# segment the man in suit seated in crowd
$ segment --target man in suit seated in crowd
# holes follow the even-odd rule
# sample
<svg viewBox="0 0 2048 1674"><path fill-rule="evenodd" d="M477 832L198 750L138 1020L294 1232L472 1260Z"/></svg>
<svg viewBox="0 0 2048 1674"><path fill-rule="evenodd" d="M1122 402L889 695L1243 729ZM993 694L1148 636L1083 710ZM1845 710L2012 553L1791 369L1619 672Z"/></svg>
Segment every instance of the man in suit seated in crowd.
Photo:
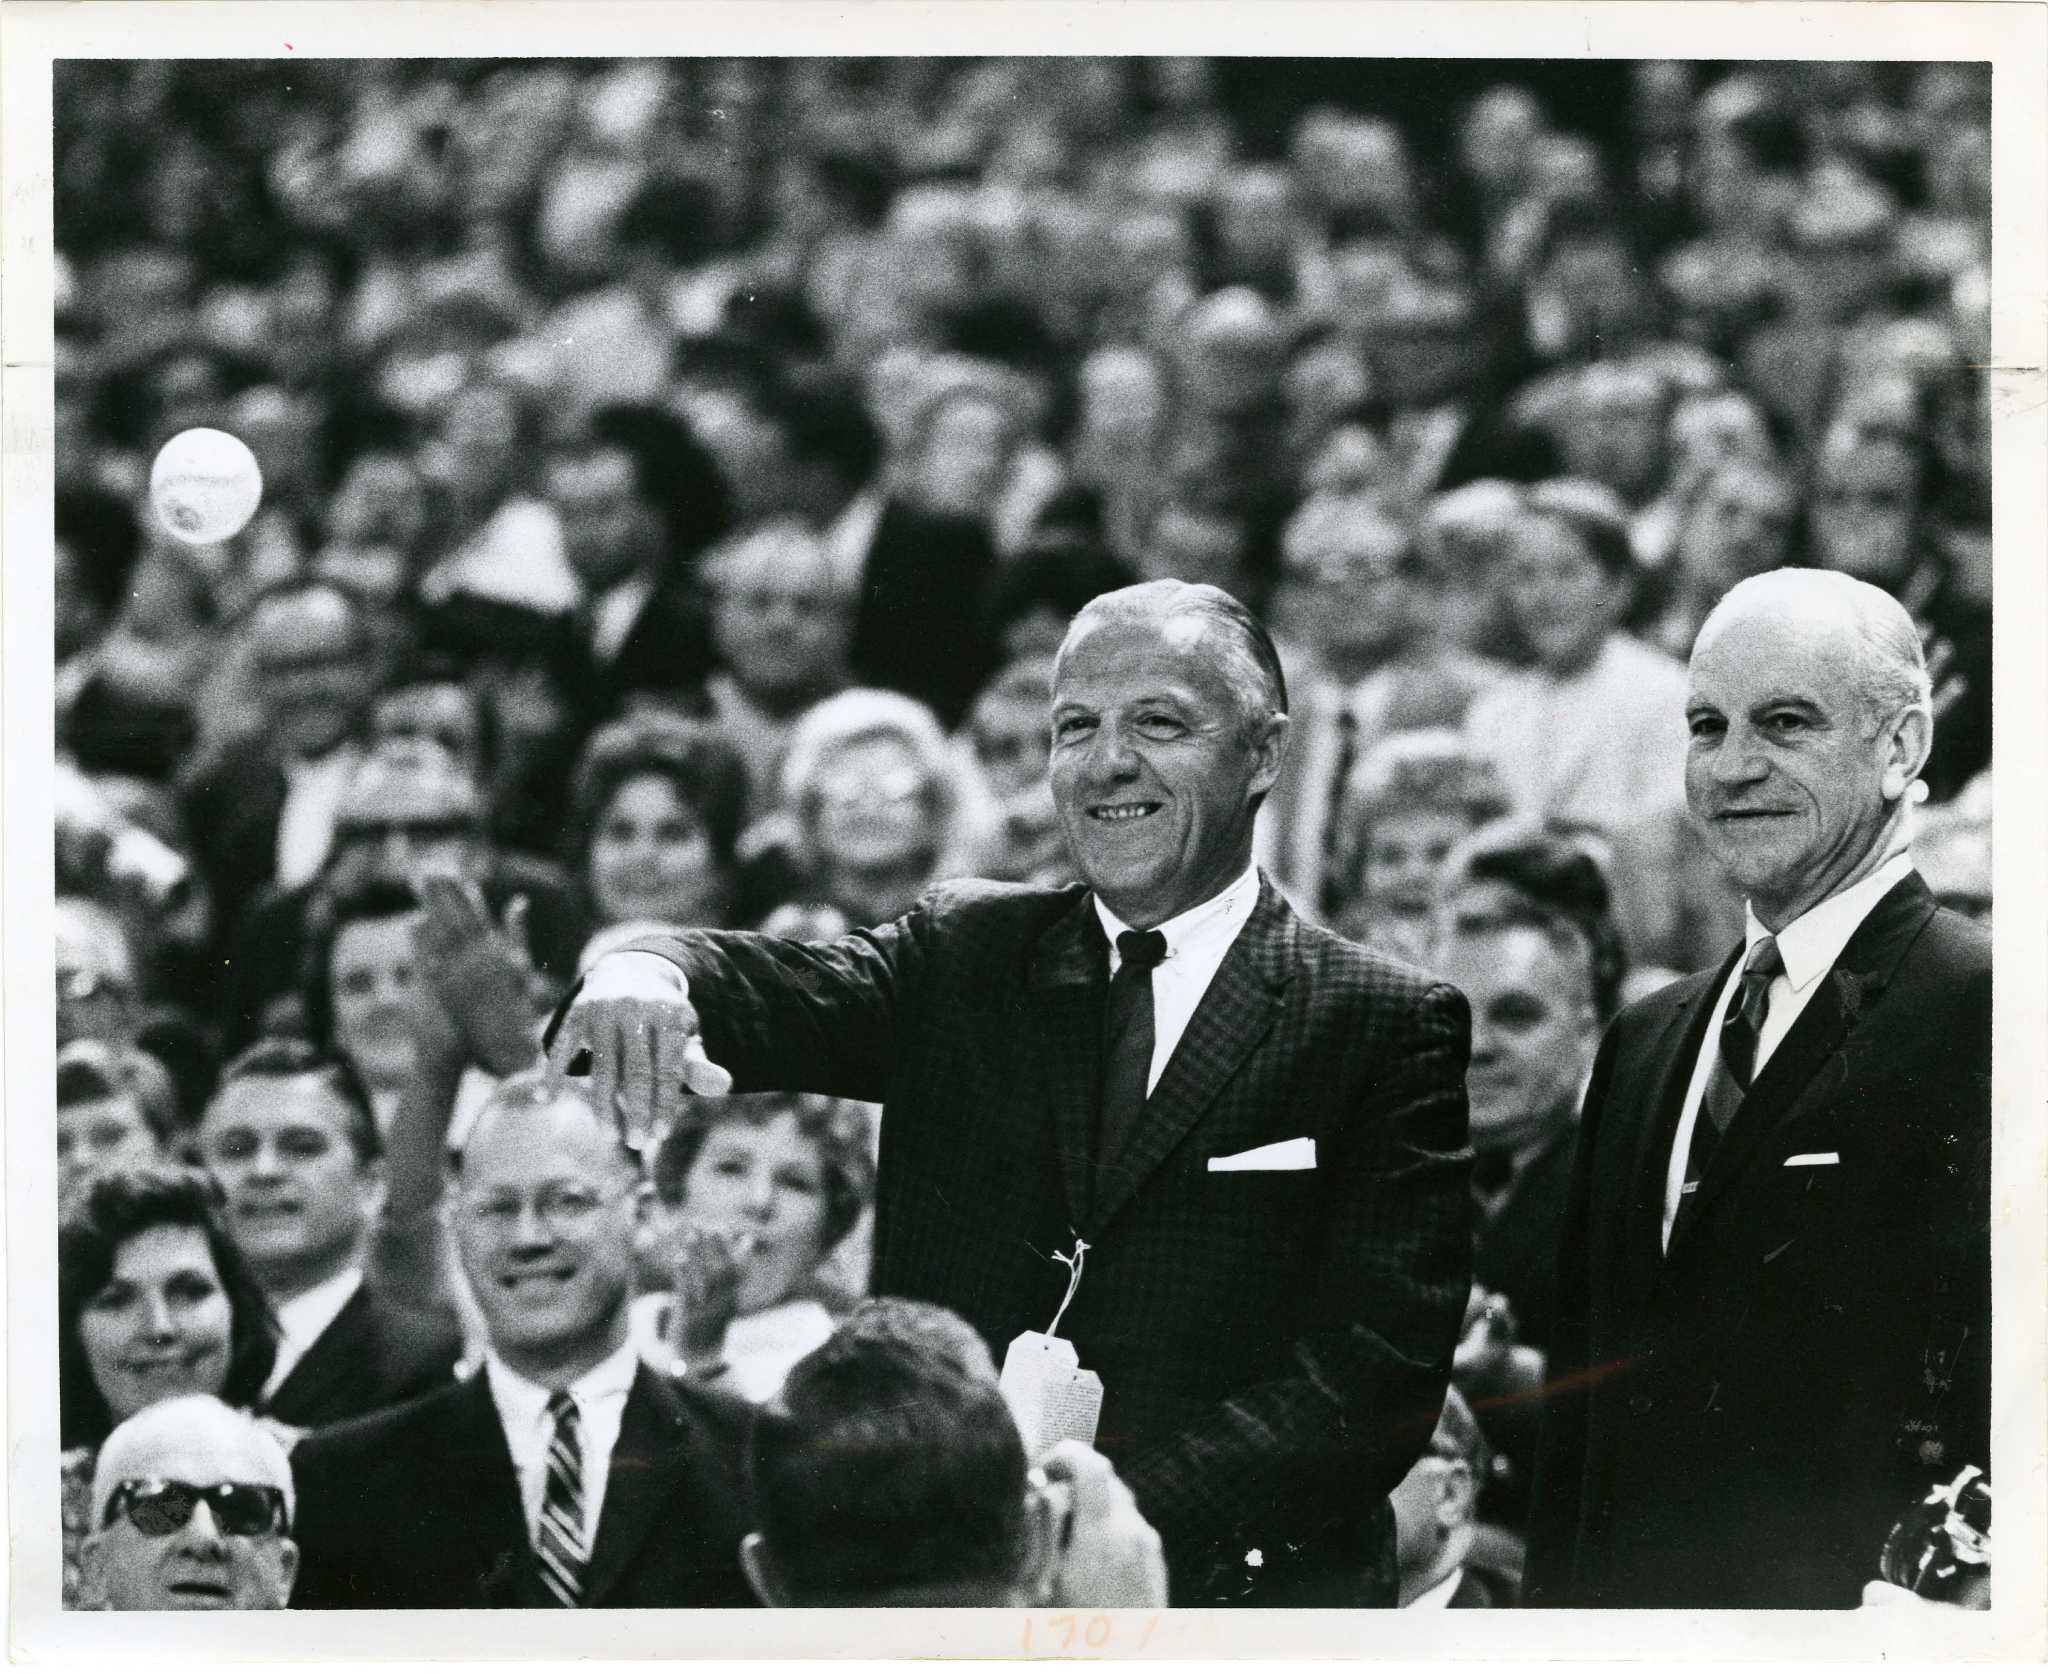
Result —
<svg viewBox="0 0 2048 1674"><path fill-rule="evenodd" d="M1989 1462L1991 942L1979 925L1938 906L1911 859L1912 802L1933 735L1928 669L1912 619L1873 585L1824 571L1779 570L1737 584L1703 625L1689 665L1687 802L1709 848L1749 898L1746 938L1720 965L1631 1005L1607 1032L1588 1087L1559 1262L1548 1406L1531 1523L1528 1597L1542 1606L1652 1608L1855 1608L1896 1518L1964 1467Z"/></svg>
<svg viewBox="0 0 2048 1674"><path fill-rule="evenodd" d="M1506 822L1481 832L1452 854L1438 912L1432 967L1465 993L1473 1012L1473 1049L1467 1083L1474 1162L1474 1279L1509 1303L1521 1342L1542 1349L1551 1326L1551 1271L1569 1183L1579 1104L1603 1028L1615 1008L1624 961L1605 879L1598 862L1577 841L1536 828Z"/></svg>
<svg viewBox="0 0 2048 1674"><path fill-rule="evenodd" d="M195 859L219 911L230 912L273 883L292 890L314 877L329 851L339 799L360 757L359 722L376 683L376 649L362 602L347 589L322 579L293 579L256 597L243 620L262 728L192 765L180 789L184 826L193 836Z"/></svg>
<svg viewBox="0 0 2048 1674"><path fill-rule="evenodd" d="M764 1604L808 1606L1032 1606L1159 1608L1166 1602L1166 1574L1158 1538L1102 1455L1074 1441L1062 1442L1034 1473L987 1354L970 1325L943 1309L882 1297L794 1366L780 1394L754 1424L747 1451L752 1528L742 1550L747 1576Z"/></svg>
<svg viewBox="0 0 2048 1674"><path fill-rule="evenodd" d="M298 1550L290 1536L294 1502L293 1477L284 1447L262 1424L209 1395L193 1394L156 1403L131 1417L108 1436L97 1456L92 1494L93 1526L81 1549L90 1594L115 1611L285 1609L297 1570Z"/></svg>
<svg viewBox="0 0 2048 1674"><path fill-rule="evenodd" d="M281 1423L306 1428L333 1423L410 1399L450 1380L462 1346L452 1312L396 1306L365 1282L365 1244L383 1196L382 1149L368 1094L350 1064L295 1040L260 1041L230 1064L198 1127L200 1156L223 1190L230 1231L252 1267L279 1324L278 1353L261 1397L261 1410Z"/></svg>
<svg viewBox="0 0 2048 1674"><path fill-rule="evenodd" d="M467 1380L402 1407L310 1436L294 1457L301 1498L302 1608L719 1607L752 1603L737 1557L745 1530L737 1470L745 1405L643 1367L628 1331L636 1240L645 1194L636 1162L577 1087L532 1074L505 1082L479 1112L462 1155L452 1212L462 1270L486 1322L486 1365Z"/></svg>
<svg viewBox="0 0 2048 1674"><path fill-rule="evenodd" d="M1099 597L1078 615L1054 669L1051 786L1080 886L939 885L896 921L821 944L723 931L646 937L601 958L553 1031L554 1066L575 1071L589 1057L596 1107L635 1130L671 1109L684 1091L808 1090L883 1102L873 1288L952 1306L997 1350L1059 1311L1068 1271L1050 1257L1085 1240L1087 1266L1061 1330L1104 1385L1100 1441L1165 1541L1175 1604L1393 1604L1392 1527L1384 1499L1417 1456L1441 1401L1468 1289L1470 1204L1465 1131L1466 1004L1455 990L1301 922L1252 861L1252 820L1280 770L1288 730L1286 686L1272 642L1241 604L1217 588L1162 580Z"/></svg>

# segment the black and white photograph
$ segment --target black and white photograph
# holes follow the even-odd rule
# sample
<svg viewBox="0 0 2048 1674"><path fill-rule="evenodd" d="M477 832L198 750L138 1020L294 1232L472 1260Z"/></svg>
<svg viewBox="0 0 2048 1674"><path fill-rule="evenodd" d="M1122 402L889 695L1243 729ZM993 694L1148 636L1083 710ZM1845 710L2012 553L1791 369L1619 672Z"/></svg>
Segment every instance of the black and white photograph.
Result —
<svg viewBox="0 0 2048 1674"><path fill-rule="evenodd" d="M41 1660L157 1644L257 1656L1534 1656L2043 1655L2043 799L2044 13L2032 6L533 6L369 6L7 6L5 870L11 1647Z"/></svg>

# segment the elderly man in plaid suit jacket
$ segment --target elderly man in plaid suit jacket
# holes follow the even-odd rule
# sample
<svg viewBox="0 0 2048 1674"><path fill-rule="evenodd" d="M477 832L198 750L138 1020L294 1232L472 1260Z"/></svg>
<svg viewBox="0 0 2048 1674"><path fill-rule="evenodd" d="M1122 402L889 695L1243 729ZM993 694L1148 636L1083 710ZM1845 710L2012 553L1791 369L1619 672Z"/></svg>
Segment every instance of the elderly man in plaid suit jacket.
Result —
<svg viewBox="0 0 2048 1674"><path fill-rule="evenodd" d="M1076 618L1056 665L1052 785L1082 885L1056 891L964 882L936 887L900 920L823 945L712 931L649 937L607 956L565 1006L550 1047L557 1068L589 1071L629 1127L660 1119L685 1091L800 1089L885 1102L872 1277L876 1291L938 1301L970 1319L999 1355L1018 1332L1048 1329L1069 1278L1054 1256L1087 1241L1086 1272L1059 1329L1106 1386L1098 1439L1165 1540L1175 1605L1393 1604L1395 1583L1386 1497L1426 1445L1441 1407L1470 1274L1465 1092L1469 1013L1459 992L1302 922L1251 863L1252 819L1286 749L1286 687L1269 639L1237 601L1212 588L1160 581L1099 597Z"/></svg>

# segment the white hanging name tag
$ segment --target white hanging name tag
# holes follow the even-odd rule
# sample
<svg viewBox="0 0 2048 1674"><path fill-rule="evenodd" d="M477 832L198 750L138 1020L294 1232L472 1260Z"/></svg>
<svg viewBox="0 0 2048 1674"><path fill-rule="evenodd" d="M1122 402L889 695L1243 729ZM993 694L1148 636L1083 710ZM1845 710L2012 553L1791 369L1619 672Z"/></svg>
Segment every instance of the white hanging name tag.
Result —
<svg viewBox="0 0 2048 1674"><path fill-rule="evenodd" d="M1075 1345L1057 1335L1057 1327L1078 1286L1087 1243L1078 1240L1073 1258L1054 1252L1072 1271L1067 1291L1048 1332L1023 1331L1009 1343L999 1383L1025 1444L1028 1457L1034 1460L1063 1438L1094 1445L1104 1392L1098 1373L1081 1368Z"/></svg>

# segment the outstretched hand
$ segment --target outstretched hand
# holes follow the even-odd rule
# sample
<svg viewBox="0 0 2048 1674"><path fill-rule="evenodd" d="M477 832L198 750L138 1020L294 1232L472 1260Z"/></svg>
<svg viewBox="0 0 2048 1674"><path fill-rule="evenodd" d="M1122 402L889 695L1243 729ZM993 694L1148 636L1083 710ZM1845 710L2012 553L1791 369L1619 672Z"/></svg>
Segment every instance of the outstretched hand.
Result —
<svg viewBox="0 0 2048 1674"><path fill-rule="evenodd" d="M683 972L657 955L624 950L604 956L593 966L559 1026L549 1054L549 1066L559 1074L590 1077L592 1103L618 1121L624 1140L637 1152L643 1151L650 1137L675 1119L684 1092L717 1098L731 1092L732 1075L707 1057Z"/></svg>
<svg viewBox="0 0 2048 1674"><path fill-rule="evenodd" d="M531 1001L533 969L526 938L527 898L518 895L508 904L502 922L493 923L476 882L447 875L423 875L414 881L423 910L413 936L415 955L430 998L439 1007L471 1060L500 1077L530 1067L536 1059L535 1018Z"/></svg>

